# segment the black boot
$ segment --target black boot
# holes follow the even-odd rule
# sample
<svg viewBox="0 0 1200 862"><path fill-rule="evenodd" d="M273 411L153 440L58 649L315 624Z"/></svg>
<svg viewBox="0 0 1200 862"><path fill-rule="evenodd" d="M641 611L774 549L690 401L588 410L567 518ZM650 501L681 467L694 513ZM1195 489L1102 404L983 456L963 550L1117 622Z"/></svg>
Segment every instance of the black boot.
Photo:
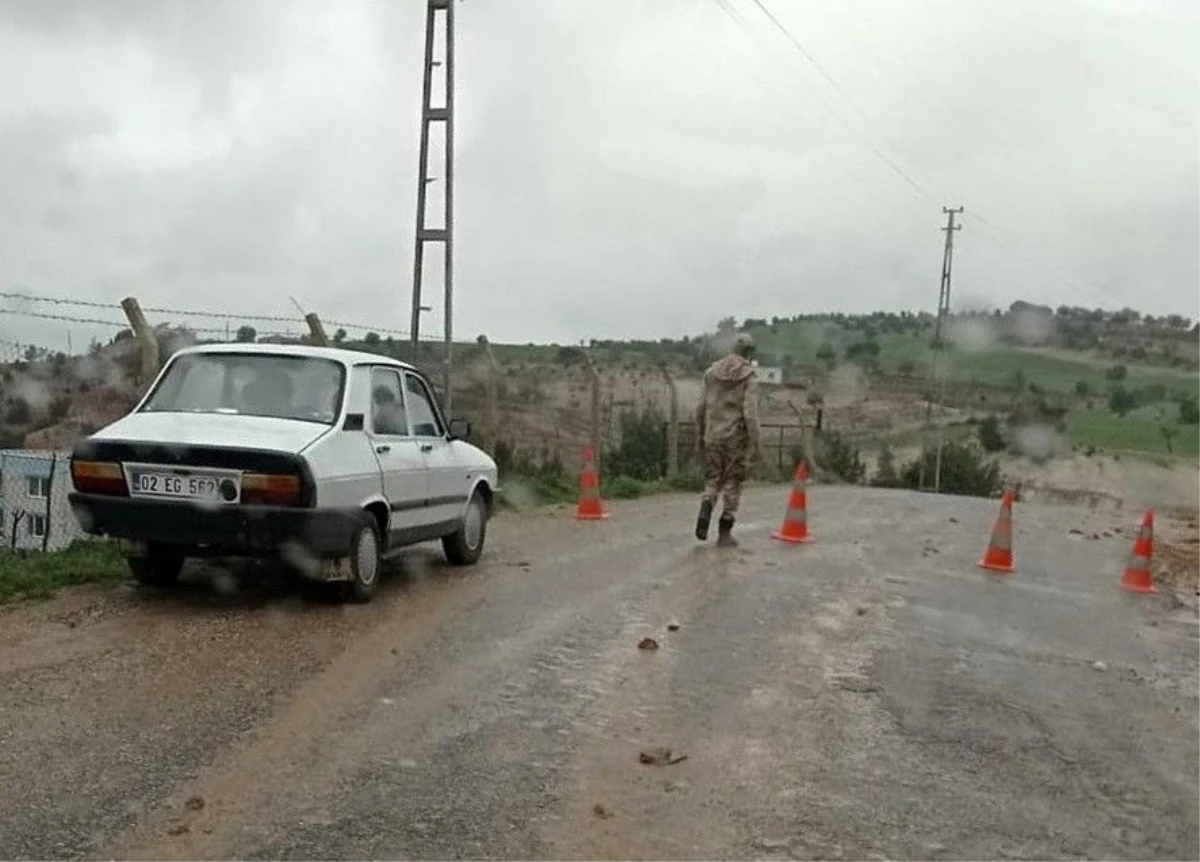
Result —
<svg viewBox="0 0 1200 862"><path fill-rule="evenodd" d="M696 525L695 533L697 540L704 541L707 539L713 508L713 502L709 500L705 499L701 503Z"/></svg>
<svg viewBox="0 0 1200 862"><path fill-rule="evenodd" d="M722 547L736 547L739 543L732 537L732 531L734 524L734 516L723 514L719 520L718 526L719 530L717 544Z"/></svg>

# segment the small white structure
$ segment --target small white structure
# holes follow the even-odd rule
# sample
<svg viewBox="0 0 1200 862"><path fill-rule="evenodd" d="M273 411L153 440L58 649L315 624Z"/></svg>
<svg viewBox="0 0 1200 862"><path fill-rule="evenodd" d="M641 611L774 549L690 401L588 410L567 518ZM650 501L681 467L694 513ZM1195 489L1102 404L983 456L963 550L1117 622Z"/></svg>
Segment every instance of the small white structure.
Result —
<svg viewBox="0 0 1200 862"><path fill-rule="evenodd" d="M0 450L0 547L5 549L54 551L64 549L83 534L69 505L68 496L72 488L69 465L70 453L41 450Z"/></svg>
<svg viewBox="0 0 1200 862"><path fill-rule="evenodd" d="M783 385L783 368L776 366L768 366L756 365L756 369L757 378L760 383L774 385Z"/></svg>

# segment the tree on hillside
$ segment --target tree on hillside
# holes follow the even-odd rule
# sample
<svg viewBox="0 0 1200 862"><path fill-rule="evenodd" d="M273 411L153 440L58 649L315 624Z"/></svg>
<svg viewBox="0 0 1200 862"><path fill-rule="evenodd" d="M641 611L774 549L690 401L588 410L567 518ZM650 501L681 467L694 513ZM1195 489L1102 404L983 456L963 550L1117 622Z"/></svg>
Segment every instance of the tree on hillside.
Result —
<svg viewBox="0 0 1200 862"><path fill-rule="evenodd" d="M1118 385L1111 390L1108 403L1110 410L1118 416L1123 418L1128 413L1136 408L1138 404L1136 395L1125 388L1124 386Z"/></svg>
<svg viewBox="0 0 1200 862"><path fill-rule="evenodd" d="M1180 399L1178 403L1179 422L1182 424L1187 424L1191 425L1200 424L1200 403L1195 395L1191 395Z"/></svg>
<svg viewBox="0 0 1200 862"><path fill-rule="evenodd" d="M900 361L897 366L898 373L905 377L911 377L915 370L915 361L908 359Z"/></svg>
<svg viewBox="0 0 1200 862"><path fill-rule="evenodd" d="M1128 374L1128 370L1126 366L1122 364L1117 364L1108 369L1106 373L1106 378L1113 382L1120 382L1125 380Z"/></svg>
<svg viewBox="0 0 1200 862"><path fill-rule="evenodd" d="M244 325L237 330L236 337L237 342L242 343L252 343L257 340L258 334L254 326Z"/></svg>
<svg viewBox="0 0 1200 862"><path fill-rule="evenodd" d="M368 346L374 347L379 345L381 340L379 335L374 332L367 332L363 340L363 343Z"/></svg>
<svg viewBox="0 0 1200 862"><path fill-rule="evenodd" d="M835 366L837 361L837 356L836 351L832 345L827 342L819 347L816 353L816 359L826 365L828 369L832 370Z"/></svg>
<svg viewBox="0 0 1200 862"><path fill-rule="evenodd" d="M1076 395L1082 398L1087 398L1091 392L1091 388L1088 381L1081 379L1076 382L1074 389Z"/></svg>
<svg viewBox="0 0 1200 862"><path fill-rule="evenodd" d="M335 333L333 339L334 342L339 344L345 341L347 337L347 333L345 329L341 328L338 328Z"/></svg>
<svg viewBox="0 0 1200 862"><path fill-rule="evenodd" d="M1175 437L1178 436L1180 430L1176 424L1169 422L1166 416L1165 411L1160 408L1156 413L1160 433L1164 439L1164 441L1168 454L1173 454L1173 445Z"/></svg>
<svg viewBox="0 0 1200 862"><path fill-rule="evenodd" d="M737 323L735 317L729 316L719 321L717 325L717 330L719 334L731 334L737 330Z"/></svg>

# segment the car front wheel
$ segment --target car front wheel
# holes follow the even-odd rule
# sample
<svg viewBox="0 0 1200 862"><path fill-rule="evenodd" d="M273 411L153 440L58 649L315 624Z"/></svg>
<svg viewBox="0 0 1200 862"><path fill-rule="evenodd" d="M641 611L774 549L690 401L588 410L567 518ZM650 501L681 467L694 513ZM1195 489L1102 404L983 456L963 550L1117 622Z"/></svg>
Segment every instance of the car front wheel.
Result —
<svg viewBox="0 0 1200 862"><path fill-rule="evenodd" d="M469 502L460 529L443 539L443 548L448 561L455 565L470 565L476 563L481 555L486 537L488 514L488 507L481 495L476 491Z"/></svg>
<svg viewBox="0 0 1200 862"><path fill-rule="evenodd" d="M147 549L145 556L127 557L126 561L132 575L140 584L156 587L170 587L176 583L180 575L185 558L181 549L160 545L150 545Z"/></svg>
<svg viewBox="0 0 1200 862"><path fill-rule="evenodd" d="M363 512L359 524L355 530L348 553L351 571L351 580L345 585L344 594L348 599L357 602L367 602L373 597L377 589L382 565L382 553L379 528L376 519L368 512Z"/></svg>

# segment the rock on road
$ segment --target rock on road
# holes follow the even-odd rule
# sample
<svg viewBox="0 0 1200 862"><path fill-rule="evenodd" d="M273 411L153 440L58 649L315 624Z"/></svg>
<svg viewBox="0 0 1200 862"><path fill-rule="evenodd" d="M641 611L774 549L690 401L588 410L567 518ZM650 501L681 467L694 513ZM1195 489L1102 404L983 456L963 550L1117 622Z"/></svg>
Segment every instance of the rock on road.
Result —
<svg viewBox="0 0 1200 862"><path fill-rule="evenodd" d="M1197 614L1168 594L1135 597L1117 589L1134 516L1017 504L1015 515L1017 574L998 578L975 568L997 512L993 501L815 486L809 493L811 546L772 542L787 490L754 489L745 498L738 550L701 546L690 537L694 499L674 496L617 505L607 523L577 523L566 513L504 514L494 522L484 562L470 571L444 568L433 550L414 549L369 606L338 606L283 584L220 590L203 581L170 593L88 588L0 613L0 855L6 858L1066 858L1195 859L1200 854L1198 796ZM1087 542L1069 531L1106 529L1125 525L1126 536ZM669 762L641 763L640 754L670 748Z"/></svg>

